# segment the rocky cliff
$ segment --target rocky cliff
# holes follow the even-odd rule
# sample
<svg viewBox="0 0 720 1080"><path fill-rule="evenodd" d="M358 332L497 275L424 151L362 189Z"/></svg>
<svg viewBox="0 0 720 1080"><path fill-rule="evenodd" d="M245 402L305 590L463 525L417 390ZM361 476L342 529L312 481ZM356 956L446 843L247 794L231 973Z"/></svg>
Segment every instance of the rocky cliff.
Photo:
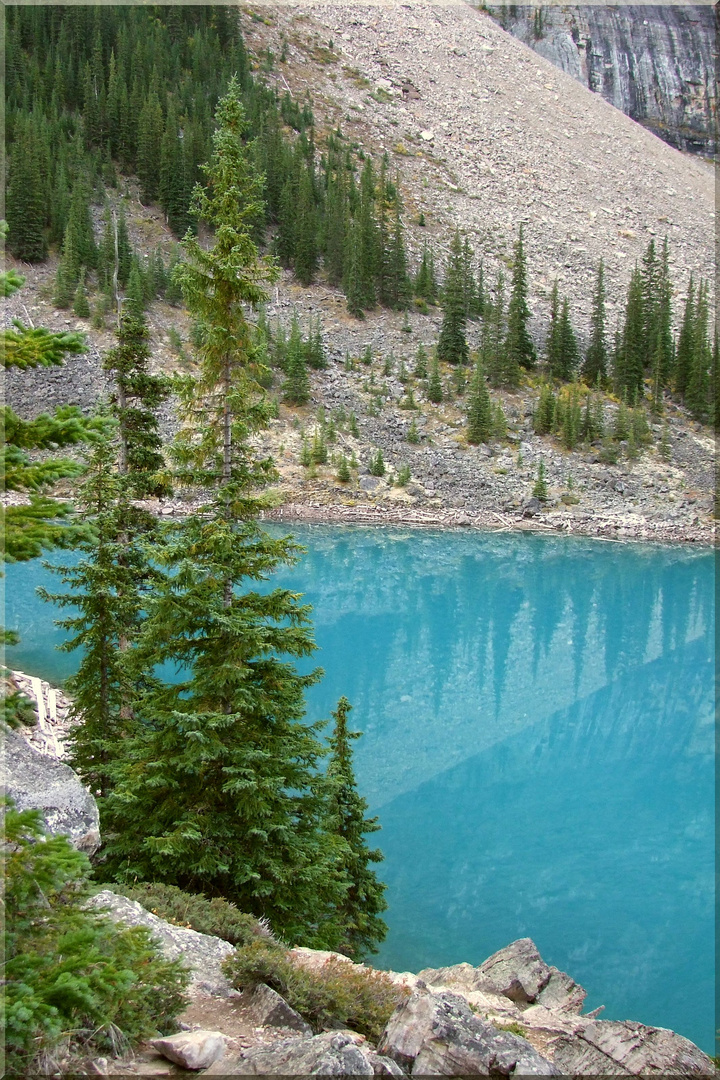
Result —
<svg viewBox="0 0 720 1080"><path fill-rule="evenodd" d="M551 62L605 98L610 103L677 148L710 157L716 152L716 99L714 69L715 12L709 5L665 5L504 6L491 11L502 26Z"/></svg>

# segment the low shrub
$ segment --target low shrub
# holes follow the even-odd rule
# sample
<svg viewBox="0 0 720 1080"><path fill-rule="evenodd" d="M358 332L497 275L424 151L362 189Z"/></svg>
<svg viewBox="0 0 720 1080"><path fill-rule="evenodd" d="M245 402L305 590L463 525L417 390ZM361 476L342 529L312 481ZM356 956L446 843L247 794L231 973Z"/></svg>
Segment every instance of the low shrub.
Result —
<svg viewBox="0 0 720 1080"><path fill-rule="evenodd" d="M163 958L145 927L121 929L107 918L82 906L91 892L89 863L86 856L74 849L65 836L45 836L39 811L18 811L6 800L3 851L5 862L5 931L4 1004L6 1075L67 1074L82 1055L115 1054L156 1033L177 1030L173 1019L186 1006L185 990L190 976L180 963Z"/></svg>
<svg viewBox="0 0 720 1080"><path fill-rule="evenodd" d="M271 938L271 931L255 917L242 912L231 902L221 898L208 898L203 895L188 893L173 885L141 882L132 886L114 885L108 886L115 892L138 902L149 911L166 921L223 939L234 945L248 945L260 938Z"/></svg>
<svg viewBox="0 0 720 1080"><path fill-rule="evenodd" d="M283 948L264 941L258 941L239 949L225 962L224 968L234 987L240 991L264 982L282 995L288 1003L306 1019L316 1032L340 1024L360 1033L377 1043L392 1012L409 994L408 988L395 984L385 973L352 965L346 961L330 958L318 969L312 970L293 964L287 951Z"/></svg>

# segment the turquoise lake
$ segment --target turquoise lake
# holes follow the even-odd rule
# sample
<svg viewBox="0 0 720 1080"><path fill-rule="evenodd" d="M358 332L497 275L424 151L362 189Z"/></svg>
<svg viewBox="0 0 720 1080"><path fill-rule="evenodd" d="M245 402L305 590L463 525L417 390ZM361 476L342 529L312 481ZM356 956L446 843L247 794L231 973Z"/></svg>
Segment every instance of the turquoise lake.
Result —
<svg viewBox="0 0 720 1080"><path fill-rule="evenodd" d="M296 588L313 606L318 663L327 676L309 695L310 717L326 716L343 693L353 702L352 723L365 733L354 749L358 784L384 829L372 838L386 853L379 872L388 885L390 932L374 964L403 971L483 959L516 938L532 936L546 961L568 972L589 991L585 1009L604 1005L603 1019L631 1019L674 1029L714 1054L714 553L707 549L614 544L571 538L317 526L292 530L308 550L299 565L278 575L279 583ZM63 635L51 622L59 613L33 595L36 584L59 585L38 563L7 567L6 625L20 630L24 641L7 652L7 663L58 683L74 669L76 658L53 650Z"/></svg>

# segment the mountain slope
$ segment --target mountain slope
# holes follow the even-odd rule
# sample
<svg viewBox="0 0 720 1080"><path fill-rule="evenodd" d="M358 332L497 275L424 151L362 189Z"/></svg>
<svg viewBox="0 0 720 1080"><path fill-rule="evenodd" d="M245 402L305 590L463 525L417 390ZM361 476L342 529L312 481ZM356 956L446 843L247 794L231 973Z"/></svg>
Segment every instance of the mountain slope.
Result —
<svg viewBox="0 0 720 1080"><path fill-rule="evenodd" d="M427 233L443 245L458 223L493 265L508 255L519 221L525 221L532 305L548 297L554 276L575 303L581 327L588 313L594 270L600 256L608 263L608 322L613 326L623 300L630 271L652 236L670 238L674 286L682 294L689 274L712 276L713 174L707 163L681 155L500 28L493 20L463 3L382 5L333 3L259 8L270 24L246 23L250 46L269 45L279 52L285 38L288 62L275 77L301 97L310 86L317 116L375 153L387 151L405 186L408 223L424 212L429 228L410 230L416 251ZM339 61L313 62L313 49L332 40Z"/></svg>

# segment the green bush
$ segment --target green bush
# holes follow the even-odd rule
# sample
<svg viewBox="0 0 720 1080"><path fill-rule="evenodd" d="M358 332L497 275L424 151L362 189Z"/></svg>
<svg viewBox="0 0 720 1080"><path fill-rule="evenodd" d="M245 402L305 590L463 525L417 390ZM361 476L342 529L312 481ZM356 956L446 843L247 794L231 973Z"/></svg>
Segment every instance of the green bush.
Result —
<svg viewBox="0 0 720 1080"><path fill-rule="evenodd" d="M329 959L318 970L310 970L293 964L286 949L267 942L258 941L238 949L225 961L224 968L234 987L241 990L264 982L277 992L308 1021L316 1032L340 1024L360 1033L376 1043L393 1011L409 994L409 988L395 984L384 972L361 968L338 959Z"/></svg>
<svg viewBox="0 0 720 1080"><path fill-rule="evenodd" d="M267 927L255 917L240 911L233 903L219 897L210 899L202 895L188 893L173 885L141 882L131 886L110 885L113 891L138 902L149 911L166 921L223 939L234 945L248 945L260 938L267 938L271 936Z"/></svg>
<svg viewBox="0 0 720 1080"><path fill-rule="evenodd" d="M178 962L163 959L146 928L119 929L111 920L82 906L90 893L90 869L87 857L73 848L65 836L45 836L39 811L18 812L6 799L3 852L5 863L5 965L4 969L6 1073L10 1076L74 1071L69 1066L81 1055L116 1053L155 1033L176 1030L174 1018L184 1007L188 973Z"/></svg>

